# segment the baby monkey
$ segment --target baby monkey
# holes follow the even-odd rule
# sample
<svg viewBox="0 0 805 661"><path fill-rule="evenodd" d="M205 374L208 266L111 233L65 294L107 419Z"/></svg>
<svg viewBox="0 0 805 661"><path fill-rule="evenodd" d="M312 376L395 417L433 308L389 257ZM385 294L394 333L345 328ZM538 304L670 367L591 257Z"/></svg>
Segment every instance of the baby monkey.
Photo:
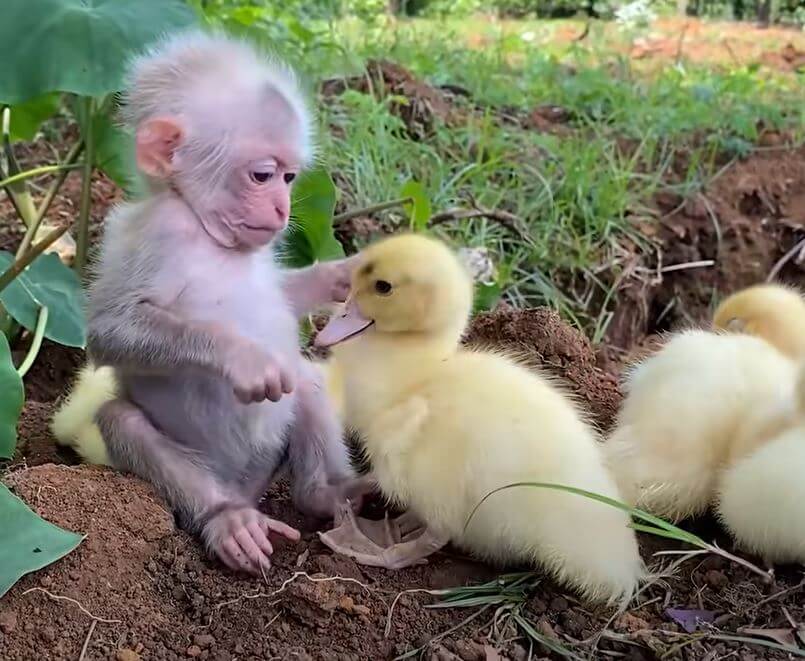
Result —
<svg viewBox="0 0 805 661"><path fill-rule="evenodd" d="M274 245L288 225L292 182L312 155L312 120L292 70L263 56L246 44L223 36L194 32L169 39L133 63L122 116L135 133L137 166L149 181L151 192L146 200L119 206L108 217L95 280L88 295L88 353L95 366L112 365L119 385L119 396L101 406L96 419L113 465L150 481L172 505L181 526L201 536L209 550L231 568L257 574L272 554L271 532L297 541L300 532L259 512L255 507L280 467L289 467L295 506L307 514L329 518L340 500L360 501L338 418L325 395L319 370L300 356L297 318L324 304L345 300L349 287L351 260L338 260L290 272L278 268Z"/></svg>

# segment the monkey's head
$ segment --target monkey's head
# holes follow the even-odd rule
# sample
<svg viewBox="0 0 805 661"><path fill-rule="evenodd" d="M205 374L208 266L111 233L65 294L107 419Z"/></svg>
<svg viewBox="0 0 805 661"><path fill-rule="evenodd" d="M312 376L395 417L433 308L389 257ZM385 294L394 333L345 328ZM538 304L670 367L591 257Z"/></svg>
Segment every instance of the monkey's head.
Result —
<svg viewBox="0 0 805 661"><path fill-rule="evenodd" d="M726 298L717 308L713 318L713 330L742 333L762 338L774 346L783 353L797 359L805 356L805 300L795 289L777 284L765 284L746 288Z"/></svg>
<svg viewBox="0 0 805 661"><path fill-rule="evenodd" d="M191 206L204 229L222 246L249 251L270 243L288 225L292 183L311 158L311 116L293 71L279 61L263 55L246 43L223 36L192 32L168 39L147 54L133 61L123 114L134 131L137 167L154 183L171 186Z"/></svg>
<svg viewBox="0 0 805 661"><path fill-rule="evenodd" d="M315 338L318 346L330 346L366 332L401 335L439 336L458 341L471 312L473 296L472 279L456 255L441 241L419 235L410 234L394 236L371 245L362 252L354 272L350 296L343 315L332 318L328 324Z"/></svg>

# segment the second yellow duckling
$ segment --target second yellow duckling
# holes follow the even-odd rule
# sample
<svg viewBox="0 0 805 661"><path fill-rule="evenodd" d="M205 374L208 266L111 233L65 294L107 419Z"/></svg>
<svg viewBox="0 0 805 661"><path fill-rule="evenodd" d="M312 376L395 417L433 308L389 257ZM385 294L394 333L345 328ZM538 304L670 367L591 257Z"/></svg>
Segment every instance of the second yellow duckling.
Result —
<svg viewBox="0 0 805 661"><path fill-rule="evenodd" d="M569 398L547 379L501 355L462 349L459 344L472 308L472 282L455 255L442 243L416 234L388 238L365 249L355 273L352 292L344 314L333 318L316 338L317 345L333 347L333 356L343 368L346 422L360 432L378 484L387 498L409 509L403 522L391 523L387 549L367 543L364 522L345 509L340 527L321 535L326 545L365 563L398 569L418 562L449 542L491 561L538 563L592 600L628 600L646 573L627 513L586 497L546 488L518 487L496 492L480 506L465 530L470 513L491 491L516 482L531 481L563 484L619 499L618 490L604 466L601 448L592 427L583 420ZM412 530L411 521L423 522L423 528Z"/></svg>
<svg viewBox="0 0 805 661"><path fill-rule="evenodd" d="M794 359L805 358L805 300L796 289L784 285L771 283L753 286L739 291L725 299L716 310L713 320L714 329L751 335L764 339L784 354Z"/></svg>

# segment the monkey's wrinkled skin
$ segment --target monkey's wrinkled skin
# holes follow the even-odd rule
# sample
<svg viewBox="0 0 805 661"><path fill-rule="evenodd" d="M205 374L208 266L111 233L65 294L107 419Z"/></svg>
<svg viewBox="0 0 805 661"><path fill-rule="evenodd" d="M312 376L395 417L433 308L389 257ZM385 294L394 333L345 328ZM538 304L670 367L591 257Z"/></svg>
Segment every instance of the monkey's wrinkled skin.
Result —
<svg viewBox="0 0 805 661"><path fill-rule="evenodd" d="M616 486L605 468L598 438L567 397L546 378L499 354L462 349L459 344L472 308L473 283L456 256L443 243L420 236L395 236L368 247L359 257L345 314L334 317L315 339L320 346L333 346L333 359L342 372L345 422L359 432L382 494L406 510L404 518L386 523L367 522L342 509L336 528L321 535L325 544L362 562L395 569L418 563L449 542L482 558L503 563L533 563L541 565L591 599L626 602L632 596L645 572L627 513L588 498L554 489L519 487L498 491L481 505L465 529L473 509L492 491L513 483L530 481L556 483L619 498Z"/></svg>
<svg viewBox="0 0 805 661"><path fill-rule="evenodd" d="M329 518L345 497L361 502L342 436L342 425L324 390L321 370L300 356L297 319L321 306L345 300L351 278L352 260L320 263L306 269L281 270L274 252L288 224L292 184L312 156L312 121L293 71L278 61L263 56L243 41L193 31L167 39L133 62L124 99L124 119L135 134L136 162L151 191L144 200L120 205L109 216L88 301L88 352L91 365L54 425L65 441L84 449L84 454L150 480L173 507L181 524L204 540L210 552L232 568L257 574L271 563L270 531L296 541L298 531L257 511L256 505L281 466L290 469L294 502L302 512ZM97 410L95 424L85 425L84 412ZM93 370L114 369L92 379Z"/></svg>

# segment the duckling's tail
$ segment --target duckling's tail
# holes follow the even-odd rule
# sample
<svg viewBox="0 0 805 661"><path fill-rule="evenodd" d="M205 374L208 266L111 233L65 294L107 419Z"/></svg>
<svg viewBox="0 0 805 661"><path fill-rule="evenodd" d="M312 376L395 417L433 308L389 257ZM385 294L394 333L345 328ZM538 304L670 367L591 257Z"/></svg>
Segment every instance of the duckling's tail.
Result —
<svg viewBox="0 0 805 661"><path fill-rule="evenodd" d="M116 396L117 384L113 369L109 367L96 368L90 363L80 369L74 385L68 397L55 414L51 422L51 430L57 442L61 445L72 447L87 464L111 465L100 431L94 421L96 414L102 405Z"/></svg>

